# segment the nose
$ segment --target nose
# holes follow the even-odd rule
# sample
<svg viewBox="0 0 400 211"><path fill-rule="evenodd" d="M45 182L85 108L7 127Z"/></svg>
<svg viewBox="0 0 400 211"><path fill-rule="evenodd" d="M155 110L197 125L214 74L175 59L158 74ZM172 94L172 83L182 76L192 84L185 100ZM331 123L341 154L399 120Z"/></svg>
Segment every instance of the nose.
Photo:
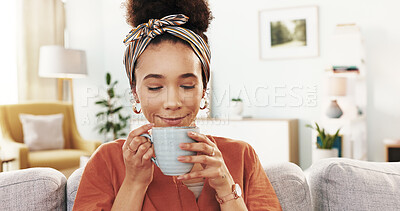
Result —
<svg viewBox="0 0 400 211"><path fill-rule="evenodd" d="M180 98L179 90L173 88L169 88L171 89L168 89L166 95L167 93L166 99L164 102L163 107L164 105L164 109L169 110L179 110L182 106L182 102Z"/></svg>

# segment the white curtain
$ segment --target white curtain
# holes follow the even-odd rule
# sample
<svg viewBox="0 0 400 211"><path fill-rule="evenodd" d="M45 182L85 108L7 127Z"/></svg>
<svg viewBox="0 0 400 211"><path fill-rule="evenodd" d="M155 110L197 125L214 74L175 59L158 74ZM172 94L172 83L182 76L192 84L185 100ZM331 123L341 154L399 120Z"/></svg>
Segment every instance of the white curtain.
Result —
<svg viewBox="0 0 400 211"><path fill-rule="evenodd" d="M18 93L19 101L30 101L34 100L38 101L43 100L57 100L57 80L55 79L39 77L38 73L39 55L39 50L42 45L59 45L64 46L65 13L63 3L59 0L19 0L18 9L18 34L17 43Z"/></svg>
<svg viewBox="0 0 400 211"><path fill-rule="evenodd" d="M0 24L1 28L0 39L0 62L1 66L0 71L0 104L14 104L18 102L17 72L16 51L16 37L17 33L16 30L16 7L17 5L15 1L0 0Z"/></svg>

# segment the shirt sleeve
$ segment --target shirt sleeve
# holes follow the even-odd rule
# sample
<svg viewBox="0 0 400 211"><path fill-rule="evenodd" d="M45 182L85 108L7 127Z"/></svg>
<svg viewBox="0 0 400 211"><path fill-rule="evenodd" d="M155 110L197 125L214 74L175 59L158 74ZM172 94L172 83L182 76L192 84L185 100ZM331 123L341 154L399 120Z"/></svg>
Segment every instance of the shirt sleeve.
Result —
<svg viewBox="0 0 400 211"><path fill-rule="evenodd" d="M81 178L80 184L77 192L75 200L73 209L74 211L87 210L111 210L115 197L114 190L111 182L110 165L104 158L102 145L91 158L87 164Z"/></svg>
<svg viewBox="0 0 400 211"><path fill-rule="evenodd" d="M267 210L269 211L282 210L279 201L273 188L262 166L254 149L249 145L248 148L245 165L250 165L246 167L250 170L246 176L244 195L245 202L248 210Z"/></svg>

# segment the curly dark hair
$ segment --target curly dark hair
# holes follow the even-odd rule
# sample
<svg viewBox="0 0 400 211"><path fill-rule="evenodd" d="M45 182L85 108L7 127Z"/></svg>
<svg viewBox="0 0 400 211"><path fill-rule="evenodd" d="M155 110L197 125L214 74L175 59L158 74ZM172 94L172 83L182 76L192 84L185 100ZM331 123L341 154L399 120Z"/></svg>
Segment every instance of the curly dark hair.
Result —
<svg viewBox="0 0 400 211"><path fill-rule="evenodd" d="M191 30L203 38L206 43L208 43L208 39L205 33L213 17L209 8L207 0L127 0L124 4L127 10L126 15L126 20L128 24L134 27L143 23L147 23L150 19L160 19L166 16L176 14L183 14L189 17L188 22L180 26ZM183 40L177 37L167 33L157 36L151 41L150 45L156 45L164 41L169 41L175 43L179 42L190 47L190 44ZM206 80L205 74L203 71L202 74L203 87L205 90L208 82ZM136 79L135 74L132 75L133 84L136 84ZM140 60L140 56L134 66L136 67Z"/></svg>
<svg viewBox="0 0 400 211"><path fill-rule="evenodd" d="M207 0L128 0L125 2L125 6L127 9L126 17L127 23L133 27L143 23L147 23L149 19L160 19L168 15L177 14L183 14L189 17L188 22L181 26L191 30L202 37L207 43L208 41L207 36L203 33L206 32L210 22L213 18L209 9Z"/></svg>

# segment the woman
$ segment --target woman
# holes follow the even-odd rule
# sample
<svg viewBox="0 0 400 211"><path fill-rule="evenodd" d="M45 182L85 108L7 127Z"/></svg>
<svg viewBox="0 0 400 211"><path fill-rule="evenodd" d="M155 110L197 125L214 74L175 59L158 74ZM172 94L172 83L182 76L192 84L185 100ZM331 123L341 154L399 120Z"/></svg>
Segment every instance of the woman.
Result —
<svg viewBox="0 0 400 211"><path fill-rule="evenodd" d="M159 127L174 126L193 126L197 114L204 99L210 71L209 67L210 55L206 37L204 33L207 29L211 16L207 3L201 0L170 1L133 1L129 0L126 5L128 10L127 20L134 28L124 41L127 45L124 63L136 103L141 105L139 112L134 105L134 113L142 112L150 123L131 131L126 140L118 140L102 145L91 158L86 167L81 179L73 210L275 210L281 210L279 202L254 150L247 143L218 137L206 136L202 134L188 133L190 137L198 141L197 143L180 145L180 149L198 152L196 156L178 157L180 162L195 163L190 173L176 177L165 176L151 161L154 152L151 143L140 134L149 132L153 126Z"/></svg>

